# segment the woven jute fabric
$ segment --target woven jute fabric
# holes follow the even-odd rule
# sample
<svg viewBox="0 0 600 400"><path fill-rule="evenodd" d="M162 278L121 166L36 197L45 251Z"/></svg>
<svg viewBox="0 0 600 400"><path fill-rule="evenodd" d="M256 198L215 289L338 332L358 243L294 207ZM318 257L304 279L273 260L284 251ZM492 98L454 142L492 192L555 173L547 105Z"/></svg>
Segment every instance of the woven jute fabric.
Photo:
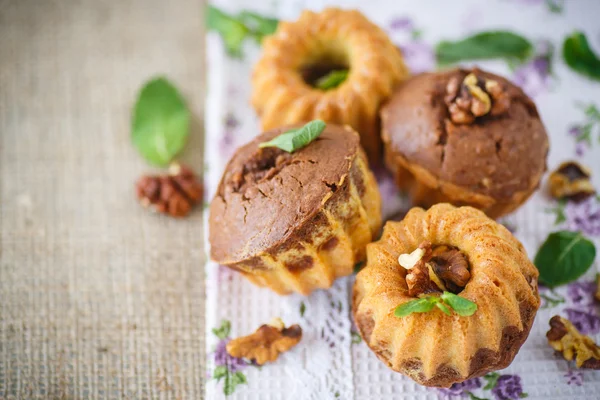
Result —
<svg viewBox="0 0 600 400"><path fill-rule="evenodd" d="M150 213L136 202L134 184L139 175L153 171L132 146L130 138L130 113L138 91L148 78L164 74L180 88L194 116L189 144L180 158L200 173L203 167L203 140L204 56L203 5L201 0L132 0L106 1L0 0L0 399L198 399L203 397L204 363L204 259L201 209L185 219L176 220Z"/></svg>

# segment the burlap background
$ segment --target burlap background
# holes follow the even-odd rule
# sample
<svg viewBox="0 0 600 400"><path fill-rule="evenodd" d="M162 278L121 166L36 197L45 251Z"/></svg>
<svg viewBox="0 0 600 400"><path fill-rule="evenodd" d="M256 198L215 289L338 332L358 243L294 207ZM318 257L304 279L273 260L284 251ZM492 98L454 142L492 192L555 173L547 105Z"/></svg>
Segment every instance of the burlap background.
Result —
<svg viewBox="0 0 600 400"><path fill-rule="evenodd" d="M204 280L201 209L185 220L174 220L151 214L137 204L134 195L134 182L142 173L151 170L132 147L129 137L130 111L138 89L147 78L160 73L169 77L181 88L195 117L191 141L182 158L197 170L202 171L202 124L204 89L203 53L204 47L202 0L87 0L0 0L0 398L102 399L143 398L201 399L204 376Z"/></svg>

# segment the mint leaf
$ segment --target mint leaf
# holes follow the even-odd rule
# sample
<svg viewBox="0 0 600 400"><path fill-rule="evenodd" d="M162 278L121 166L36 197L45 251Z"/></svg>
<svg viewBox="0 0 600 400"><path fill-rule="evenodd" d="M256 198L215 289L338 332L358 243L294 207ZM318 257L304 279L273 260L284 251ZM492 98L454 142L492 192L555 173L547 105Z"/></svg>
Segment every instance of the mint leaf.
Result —
<svg viewBox="0 0 600 400"><path fill-rule="evenodd" d="M353 344L357 344L361 342L362 340L361 336L356 332L351 332L351 343Z"/></svg>
<svg viewBox="0 0 600 400"><path fill-rule="evenodd" d="M234 57L241 57L241 51L243 42L250 33L250 30L242 23L232 16L224 12L213 6L207 6L206 19L206 25L208 30L217 32L221 37L225 45L226 50L228 54Z"/></svg>
<svg viewBox="0 0 600 400"><path fill-rule="evenodd" d="M575 280L581 276L590 268L594 261L596 254L596 250L594 244L579 232L563 231L559 231L550 234L538 251L533 262L540 272L539 280L547 286L551 288L568 283Z"/></svg>
<svg viewBox="0 0 600 400"><path fill-rule="evenodd" d="M506 31L490 31L486 32L482 32L458 41L443 41L437 44L435 51L438 64L445 65L467 60L503 59L514 62L515 60L521 63L528 59L533 51L533 46L528 40L521 36L512 32Z"/></svg>
<svg viewBox="0 0 600 400"><path fill-rule="evenodd" d="M461 316L470 316L474 314L477 309L477 305L473 302L465 298L446 291L444 291L441 297L444 302L450 306L455 312Z"/></svg>
<svg viewBox="0 0 600 400"><path fill-rule="evenodd" d="M241 11L238 16L239 21L247 27L252 34L253 37L260 43L264 38L264 37L272 34L276 31L279 21L276 19L260 15L256 13L248 11Z"/></svg>
<svg viewBox="0 0 600 400"><path fill-rule="evenodd" d="M221 325L219 328L213 328L212 331L219 339L225 339L229 336L230 332L231 326L230 322L227 320L222 320Z"/></svg>
<svg viewBox="0 0 600 400"><path fill-rule="evenodd" d="M451 315L451 311L450 310L446 305L441 302L436 302L435 305L437 307L443 312L448 315Z"/></svg>
<svg viewBox="0 0 600 400"><path fill-rule="evenodd" d="M588 77L594 80L600 81L600 60L591 48L584 33L577 31L565 38L563 45L563 57L566 63L571 69L580 74Z"/></svg>
<svg viewBox="0 0 600 400"><path fill-rule="evenodd" d="M279 20L261 15L250 11L242 11L237 15L231 15L213 6L209 5L206 12L206 24L209 31L214 31L220 35L225 45L227 53L232 56L238 58L242 57L242 50L243 42L248 38L253 38L260 43L265 36L273 34L277 27Z"/></svg>
<svg viewBox="0 0 600 400"><path fill-rule="evenodd" d="M145 159L149 162L156 165L165 166L183 149L189 134L190 114L182 97L176 88L165 77L158 77L147 82L140 91L133 112L133 116L131 137L134 145Z"/></svg>
<svg viewBox="0 0 600 400"><path fill-rule="evenodd" d="M216 367L213 373L213 378L218 380L216 381L218 381L227 375L228 373L227 367L223 365Z"/></svg>
<svg viewBox="0 0 600 400"><path fill-rule="evenodd" d="M553 13L559 14L563 12L564 6L564 0L545 0L545 3L549 11Z"/></svg>
<svg viewBox="0 0 600 400"><path fill-rule="evenodd" d="M316 88L323 90L328 90L336 88L346 80L349 72L348 70L332 70L327 74L319 78L314 84Z"/></svg>
<svg viewBox="0 0 600 400"><path fill-rule="evenodd" d="M303 317L306 310L306 307L304 302L301 302L299 312L300 312L300 316Z"/></svg>
<svg viewBox="0 0 600 400"><path fill-rule="evenodd" d="M322 133L326 126L324 122L320 120L315 120L308 123L302 127L285 132L267 142L264 142L259 145L260 148L269 147L277 147L287 152L292 153L308 145Z"/></svg>
<svg viewBox="0 0 600 400"><path fill-rule="evenodd" d="M431 296L428 297L417 299L404 303L400 305L395 309L394 314L397 317L403 317L409 315L413 313L422 313L431 311L436 303L439 301L436 297Z"/></svg>

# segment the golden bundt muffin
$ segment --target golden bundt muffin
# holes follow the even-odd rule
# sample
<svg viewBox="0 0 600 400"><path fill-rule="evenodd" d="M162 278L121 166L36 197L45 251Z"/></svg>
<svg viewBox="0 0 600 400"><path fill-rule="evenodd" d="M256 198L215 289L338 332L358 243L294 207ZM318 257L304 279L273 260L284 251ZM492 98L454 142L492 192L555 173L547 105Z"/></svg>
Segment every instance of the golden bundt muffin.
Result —
<svg viewBox="0 0 600 400"><path fill-rule="evenodd" d="M391 368L406 375L422 385L444 387L506 367L510 364L528 335L540 302L537 285L538 271L530 261L521 243L503 226L490 219L482 212L471 207L456 208L448 204L437 204L427 211L414 207L401 222L387 222L380 240L367 246L367 266L357 275L353 295L353 315L360 334L377 356ZM439 300L449 297L457 298L462 302L472 301L476 306L468 316L446 306L447 315L441 308L434 307L429 311L396 316L395 309L417 299Z"/></svg>
<svg viewBox="0 0 600 400"><path fill-rule="evenodd" d="M358 11L328 8L319 13L304 11L296 22L281 22L274 34L263 41L263 56L255 66L252 78L253 91L252 103L261 119L263 129L268 130L284 125L308 121L318 118L327 122L351 125L361 136L361 144L372 162L379 162L381 146L378 113L380 105L392 92L394 86L407 77L408 71L404 64L401 54L382 29L372 23ZM325 91L313 86L316 80L330 72L339 69L348 70L348 77L338 86Z"/></svg>
<svg viewBox="0 0 600 400"><path fill-rule="evenodd" d="M461 69L417 75L401 84L381 111L384 148L386 165L395 175L399 187L409 192L413 204L427 208L436 203L447 202L457 205L468 205L481 209L494 218L509 213L522 205L538 187L546 167L546 161L549 145L547 133L532 100L519 88L504 78L475 68L469 70Z"/></svg>
<svg viewBox="0 0 600 400"><path fill-rule="evenodd" d="M237 150L228 164L210 207L209 228L212 260L238 271L255 284L268 287L280 294L295 292L306 294L317 288L329 288L336 278L351 274L355 264L366 259L366 245L372 241L381 228L381 201L375 178L368 168L366 156L360 146L358 134L349 127L327 124L320 136L305 147L292 153L273 147L260 148L259 144L268 141L287 130L280 128L264 133Z"/></svg>

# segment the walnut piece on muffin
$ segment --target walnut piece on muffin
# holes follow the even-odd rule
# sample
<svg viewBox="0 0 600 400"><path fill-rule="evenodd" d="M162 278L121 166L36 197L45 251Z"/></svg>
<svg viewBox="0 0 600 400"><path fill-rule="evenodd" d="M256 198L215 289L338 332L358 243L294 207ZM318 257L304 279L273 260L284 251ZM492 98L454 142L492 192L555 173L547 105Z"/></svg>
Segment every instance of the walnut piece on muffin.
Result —
<svg viewBox="0 0 600 400"><path fill-rule="evenodd" d="M449 202L455 205L469 205L481 209L494 219L521 206L538 187L546 166L546 159L549 146L547 134L532 100L519 88L504 78L475 68L470 70L461 69L417 75L400 84L381 112L385 160L386 165L394 174L399 187L408 192L414 204L426 207L442 202Z"/></svg>
<svg viewBox="0 0 600 400"><path fill-rule="evenodd" d="M221 264L238 271L255 284L268 287L280 294L295 292L306 294L317 288L329 288L336 278L352 274L355 264L364 260L366 245L371 242L381 227L381 201L375 178L368 168L366 157L360 146L358 134L349 127L327 124L321 135L305 147L290 153L275 147L258 147L291 128L280 128L262 134L237 150L227 165L210 208L209 226L210 230L211 258Z"/></svg>

